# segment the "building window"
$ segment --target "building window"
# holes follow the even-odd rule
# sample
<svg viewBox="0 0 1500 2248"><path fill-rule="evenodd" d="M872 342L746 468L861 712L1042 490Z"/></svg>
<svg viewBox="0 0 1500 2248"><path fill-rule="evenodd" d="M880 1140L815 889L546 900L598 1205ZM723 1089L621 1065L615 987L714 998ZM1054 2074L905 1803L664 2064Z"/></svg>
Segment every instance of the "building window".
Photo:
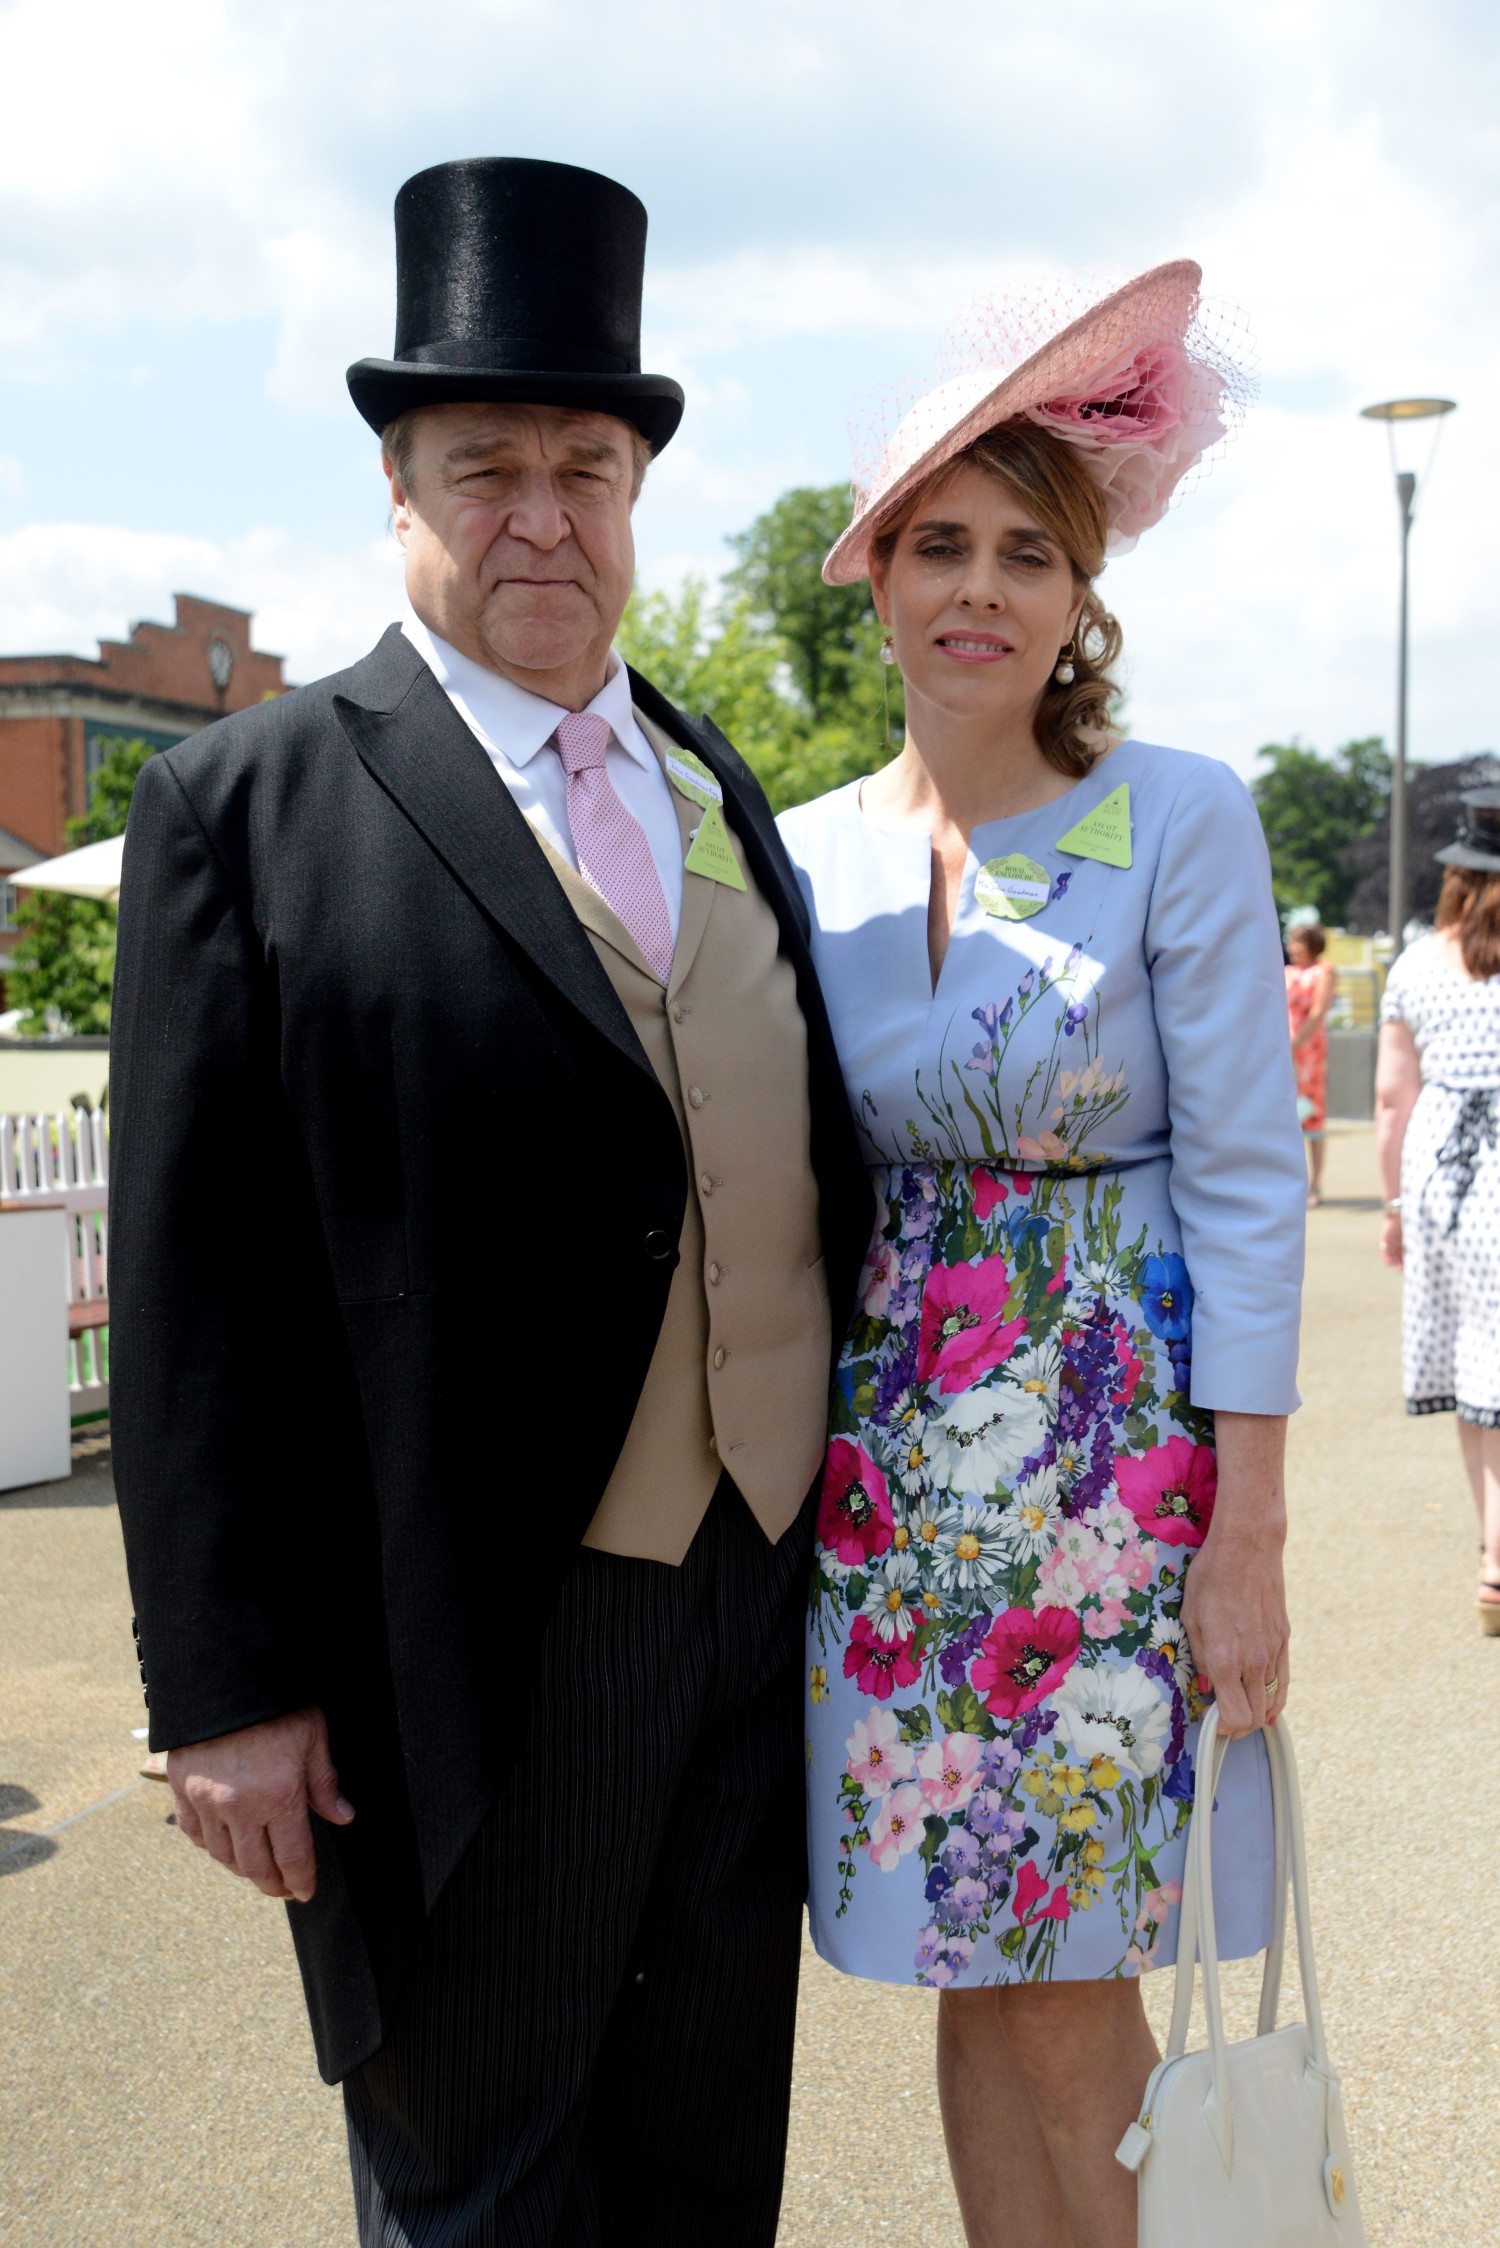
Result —
<svg viewBox="0 0 1500 2248"><path fill-rule="evenodd" d="M20 895L15 884L8 879L0 878L0 934L14 934L16 927L16 913Z"/></svg>
<svg viewBox="0 0 1500 2248"><path fill-rule="evenodd" d="M179 731L165 731L130 725L90 720L85 722L84 743L85 804L92 805L94 786L100 767L111 752L124 742L143 741L154 751L169 748L188 736Z"/></svg>

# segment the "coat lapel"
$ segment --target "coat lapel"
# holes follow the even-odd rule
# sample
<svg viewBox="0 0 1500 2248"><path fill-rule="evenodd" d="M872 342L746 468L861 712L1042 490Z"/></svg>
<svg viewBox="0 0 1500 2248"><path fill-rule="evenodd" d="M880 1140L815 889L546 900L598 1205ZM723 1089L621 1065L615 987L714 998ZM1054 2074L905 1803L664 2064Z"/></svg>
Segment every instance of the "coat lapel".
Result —
<svg viewBox="0 0 1500 2248"><path fill-rule="evenodd" d="M578 917L521 812L486 754L400 627L391 627L370 656L347 675L347 689L333 698L336 717L363 764L484 912L521 948L562 996L630 1061L650 1073L647 1057Z"/></svg>

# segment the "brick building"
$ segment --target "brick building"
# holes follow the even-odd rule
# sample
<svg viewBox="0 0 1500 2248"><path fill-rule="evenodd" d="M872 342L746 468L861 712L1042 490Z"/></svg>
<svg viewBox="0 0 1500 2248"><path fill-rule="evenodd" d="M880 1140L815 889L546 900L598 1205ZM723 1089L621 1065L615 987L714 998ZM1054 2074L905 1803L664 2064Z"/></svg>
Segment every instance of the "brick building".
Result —
<svg viewBox="0 0 1500 2248"><path fill-rule="evenodd" d="M65 822L86 811L92 779L111 743L121 738L143 738L155 747L167 747L227 713L250 706L285 690L281 659L253 649L249 614L188 595L177 595L174 624L137 623L126 641L102 641L97 659L68 656L0 656L0 828L41 859L66 849Z"/></svg>

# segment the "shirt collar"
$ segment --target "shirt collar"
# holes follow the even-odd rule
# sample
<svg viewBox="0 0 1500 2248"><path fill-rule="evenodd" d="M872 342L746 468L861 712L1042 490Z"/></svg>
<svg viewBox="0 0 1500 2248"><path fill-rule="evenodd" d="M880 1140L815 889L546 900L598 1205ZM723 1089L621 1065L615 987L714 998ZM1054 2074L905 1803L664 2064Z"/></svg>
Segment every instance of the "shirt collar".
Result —
<svg viewBox="0 0 1500 2248"><path fill-rule="evenodd" d="M489 750L524 768L551 739L566 710L471 660L432 631L406 600L401 627L471 729ZM597 695L586 706L587 712L604 718L621 747L644 767L654 767L655 757L634 716L628 671L617 651L611 648L607 678Z"/></svg>

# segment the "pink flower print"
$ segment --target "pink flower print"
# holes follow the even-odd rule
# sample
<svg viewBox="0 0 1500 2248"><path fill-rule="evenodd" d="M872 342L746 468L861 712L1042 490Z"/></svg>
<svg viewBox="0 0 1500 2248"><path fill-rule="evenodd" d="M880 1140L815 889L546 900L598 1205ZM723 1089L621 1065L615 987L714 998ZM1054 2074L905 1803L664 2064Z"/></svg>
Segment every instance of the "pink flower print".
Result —
<svg viewBox="0 0 1500 2248"><path fill-rule="evenodd" d="M1001 1323L1011 1284L1004 1257L998 1254L977 1262L933 1266L928 1272L922 1298L917 1363L918 1379L924 1382L937 1381L942 1391L951 1394L971 1386L1010 1355L1026 1326L1023 1317Z"/></svg>
<svg viewBox="0 0 1500 2248"><path fill-rule="evenodd" d="M893 1713L879 1708L856 1723L846 1742L847 1771L867 1797L878 1797L899 1781L911 1779L915 1759L912 1747L900 1739L901 1728Z"/></svg>
<svg viewBox="0 0 1500 2248"><path fill-rule="evenodd" d="M887 1552L894 1534L894 1519L885 1477L862 1446L846 1438L836 1438L829 1443L821 1489L817 1533L820 1543L848 1565L859 1566Z"/></svg>
<svg viewBox="0 0 1500 2248"><path fill-rule="evenodd" d="M1029 1195L1032 1189L1033 1177L1029 1172L1013 1171L1010 1175L1010 1184L1013 1190L1019 1195Z"/></svg>
<svg viewBox="0 0 1500 2248"><path fill-rule="evenodd" d="M966 1806L979 1783L979 1763L983 1744L977 1735L959 1733L947 1736L943 1741L929 1743L917 1757L916 1768L921 1791L929 1811L948 1818Z"/></svg>
<svg viewBox="0 0 1500 2248"><path fill-rule="evenodd" d="M1144 1369L1144 1362L1135 1352L1131 1335L1123 1322L1116 1320L1113 1326L1115 1357L1121 1372L1119 1383L1112 1393L1112 1403L1128 1410L1131 1404Z"/></svg>
<svg viewBox="0 0 1500 2248"><path fill-rule="evenodd" d="M883 1319L888 1311L892 1292L899 1279L899 1257L893 1244L882 1241L874 1244L867 1258L861 1282L861 1306L867 1317Z"/></svg>
<svg viewBox="0 0 1500 2248"><path fill-rule="evenodd" d="M870 1858L881 1871L889 1871L923 1838L926 1809L921 1789L913 1783L907 1782L896 1786L883 1797L870 1827Z"/></svg>
<svg viewBox="0 0 1500 2248"><path fill-rule="evenodd" d="M1142 1932L1152 1923L1160 1930L1171 1911L1180 1903L1182 1892L1181 1883L1173 1881L1147 1891L1135 1924L1137 1932Z"/></svg>
<svg viewBox="0 0 1500 2248"><path fill-rule="evenodd" d="M1202 1545L1212 1518L1216 1488L1216 1460L1212 1447L1196 1445L1185 1435L1174 1435L1164 1444L1135 1457L1125 1454L1116 1455L1115 1480L1121 1501L1135 1516L1143 1536L1162 1542L1195 1547Z"/></svg>
<svg viewBox="0 0 1500 2248"><path fill-rule="evenodd" d="M1026 1859L1018 1868L1012 1900L1012 1909L1020 1925L1026 1928L1048 1918L1063 1922L1069 1918L1070 1911L1065 1884L1059 1884L1053 1890L1049 1901L1044 1904L1039 1901L1047 1897L1047 1883L1031 1862Z"/></svg>
<svg viewBox="0 0 1500 2248"><path fill-rule="evenodd" d="M1084 1613L1082 1621L1085 1633L1092 1639L1103 1640L1116 1636L1130 1620L1126 1609L1120 1599L1106 1598L1099 1606Z"/></svg>
<svg viewBox="0 0 1500 2248"><path fill-rule="evenodd" d="M1042 1166L1067 1162L1069 1153L1065 1140L1048 1128L1035 1135L1019 1134L1017 1140L1017 1152L1029 1162Z"/></svg>
<svg viewBox="0 0 1500 2248"><path fill-rule="evenodd" d="M862 1613L854 1618L849 1644L845 1650L843 1666L845 1676L856 1678L860 1691L882 1702L889 1700L895 1688L913 1684L919 1676L921 1665L916 1653L916 1635L887 1641L879 1637L870 1618Z"/></svg>
<svg viewBox="0 0 1500 2248"><path fill-rule="evenodd" d="M980 1222L986 1221L998 1204L1008 1198L1009 1189L998 1180L992 1172L982 1167L977 1167L972 1174L972 1186L974 1214Z"/></svg>
<svg viewBox="0 0 1500 2248"><path fill-rule="evenodd" d="M1078 1657L1082 1634L1078 1616L1069 1609L1045 1607L1034 1610L1016 1607L997 1617L985 1638L971 1674L974 1687L981 1692L992 1715L1011 1719L1036 1706L1054 1689Z"/></svg>

